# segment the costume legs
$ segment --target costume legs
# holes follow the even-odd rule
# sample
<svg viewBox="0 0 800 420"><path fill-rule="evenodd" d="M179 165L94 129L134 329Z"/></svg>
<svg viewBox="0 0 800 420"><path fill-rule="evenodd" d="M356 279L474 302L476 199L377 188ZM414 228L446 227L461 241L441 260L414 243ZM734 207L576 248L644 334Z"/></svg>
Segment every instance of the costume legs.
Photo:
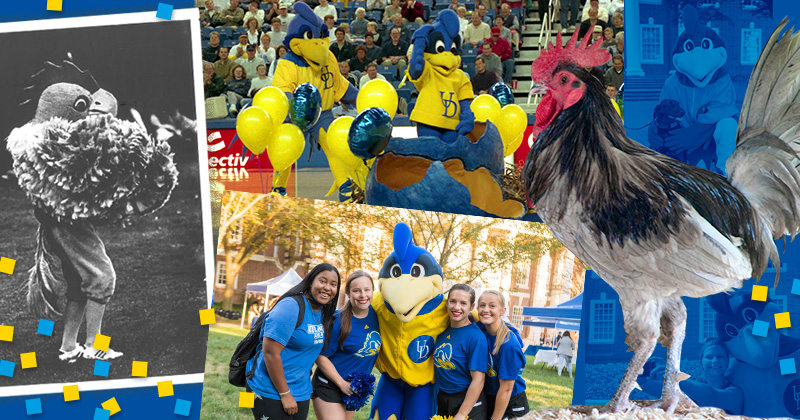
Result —
<svg viewBox="0 0 800 420"><path fill-rule="evenodd" d="M386 374L382 374L372 401L370 419L375 420L429 420L434 414L434 405L433 384L427 384L416 387L409 385L401 380L391 378Z"/></svg>

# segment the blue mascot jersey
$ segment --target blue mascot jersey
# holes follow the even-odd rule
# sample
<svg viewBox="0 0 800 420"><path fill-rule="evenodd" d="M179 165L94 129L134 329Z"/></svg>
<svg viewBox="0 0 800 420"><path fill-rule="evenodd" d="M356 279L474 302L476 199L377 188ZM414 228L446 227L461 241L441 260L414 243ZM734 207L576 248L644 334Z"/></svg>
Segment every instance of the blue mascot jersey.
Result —
<svg viewBox="0 0 800 420"><path fill-rule="evenodd" d="M330 359L340 376L345 380L350 373L359 372L370 373L376 362L382 343L378 322L378 317L370 305L368 315L362 319L352 317L351 330L344 343L343 349L339 347L339 337L341 333L341 310L336 312L336 318L327 347L321 354Z"/></svg>
<svg viewBox="0 0 800 420"><path fill-rule="evenodd" d="M527 362L522 348L522 344L513 330L508 335L508 340L502 344L497 354L492 354L494 347L496 337L486 334L488 347L489 363L484 389L487 395L497 395L499 388L499 380L514 380L515 382L511 395L514 396L526 390L525 382L521 375L525 368Z"/></svg>
<svg viewBox="0 0 800 420"><path fill-rule="evenodd" d="M455 393L463 391L468 388L472 380L470 371L486 372L488 364L488 350L486 337L475 324L473 323L459 328L450 327L437 338L434 354L435 382L440 390L447 393Z"/></svg>
<svg viewBox="0 0 800 420"><path fill-rule="evenodd" d="M324 330L321 320L322 310L312 310L306 298L302 297L305 303L305 312L303 320L297 329L293 329L299 314L299 308L297 302L291 298L284 298L273 307L264 320L261 332L261 339L268 337L285 346L281 354L282 363L284 368L284 375L292 395L297 401L304 401L310 398L312 391L310 376L311 368L319 355L324 344ZM249 386L256 394L270 399L279 400L280 398L268 374L264 360L263 349L259 349L257 356L246 363L249 372L254 362L257 364L253 378L247 381Z"/></svg>

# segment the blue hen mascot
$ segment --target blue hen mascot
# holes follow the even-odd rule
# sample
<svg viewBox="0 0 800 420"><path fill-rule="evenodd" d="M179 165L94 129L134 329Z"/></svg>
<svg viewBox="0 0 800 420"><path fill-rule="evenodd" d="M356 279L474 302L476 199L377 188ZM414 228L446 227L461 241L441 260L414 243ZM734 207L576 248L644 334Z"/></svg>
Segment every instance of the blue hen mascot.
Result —
<svg viewBox="0 0 800 420"><path fill-rule="evenodd" d="M443 275L441 266L428 251L414 244L410 227L402 222L395 226L393 234L393 251L385 261L379 273L378 289L373 298L372 305L378 316L383 343L375 366L382 372L371 407L371 419L376 420L429 420L434 414L434 396L433 381L434 377L433 354L435 339L450 325L442 289Z"/></svg>

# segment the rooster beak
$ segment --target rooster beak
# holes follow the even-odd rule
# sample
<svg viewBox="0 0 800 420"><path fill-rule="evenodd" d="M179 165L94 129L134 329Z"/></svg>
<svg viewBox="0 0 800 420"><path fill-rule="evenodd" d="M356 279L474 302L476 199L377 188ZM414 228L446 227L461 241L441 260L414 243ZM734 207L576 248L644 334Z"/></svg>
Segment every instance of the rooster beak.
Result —
<svg viewBox="0 0 800 420"><path fill-rule="evenodd" d="M544 84L540 83L535 83L532 87L530 93L530 95L544 95L548 92L549 88Z"/></svg>

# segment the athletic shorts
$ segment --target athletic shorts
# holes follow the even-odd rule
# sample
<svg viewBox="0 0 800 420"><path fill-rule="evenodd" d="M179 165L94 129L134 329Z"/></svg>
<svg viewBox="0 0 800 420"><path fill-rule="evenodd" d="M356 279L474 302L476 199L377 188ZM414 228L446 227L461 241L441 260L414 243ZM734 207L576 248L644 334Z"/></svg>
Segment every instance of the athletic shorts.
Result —
<svg viewBox="0 0 800 420"><path fill-rule="evenodd" d="M456 415L461 407L467 393L467 389L460 392L451 394L439 391L437 395L437 414L444 417ZM487 416L487 407L486 396L482 390L478 399L467 416L471 420L486 420Z"/></svg>
<svg viewBox="0 0 800 420"><path fill-rule="evenodd" d="M313 392L310 399L318 398L329 403L344 404L342 397L343 397L342 391L328 378L317 369L312 379Z"/></svg>
<svg viewBox="0 0 800 420"><path fill-rule="evenodd" d="M297 413L291 416L285 413L281 400L276 400L260 396L256 394L252 411L255 420L262 420L265 418L272 420L307 420L309 409L309 400L301 401L296 401L298 409ZM247 391L252 392L248 386Z"/></svg>
<svg viewBox="0 0 800 420"><path fill-rule="evenodd" d="M521 417L530 411L526 394L524 391L511 397L502 418L504 419ZM496 395L487 395L487 417L490 417L494 411L495 407Z"/></svg>

